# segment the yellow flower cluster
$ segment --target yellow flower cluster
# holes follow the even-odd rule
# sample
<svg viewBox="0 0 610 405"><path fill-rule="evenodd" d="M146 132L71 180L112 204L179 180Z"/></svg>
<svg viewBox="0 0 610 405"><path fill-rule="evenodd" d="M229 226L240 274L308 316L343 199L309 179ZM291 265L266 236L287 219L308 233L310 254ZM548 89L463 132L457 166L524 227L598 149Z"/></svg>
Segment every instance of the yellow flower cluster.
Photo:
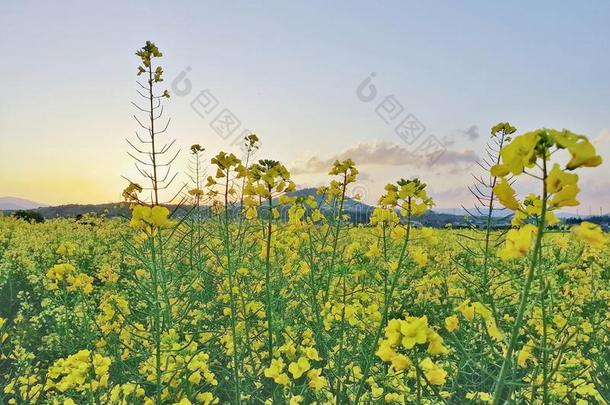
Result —
<svg viewBox="0 0 610 405"><path fill-rule="evenodd" d="M370 219L371 225L386 225L395 224L400 221L398 216L395 210L391 208L376 207L371 215Z"/></svg>
<svg viewBox="0 0 610 405"><path fill-rule="evenodd" d="M602 163L601 157L597 155L594 146L585 136L577 135L565 130L561 131L546 129L541 129L518 136L500 150L501 163L491 166L490 174L499 178L492 190L503 206L514 211L513 225L522 226L528 218L537 218L541 225L555 225L558 221L552 211L562 207L575 206L579 204L576 198L580 190L577 184L578 175L567 172L582 167L595 167ZM505 247L497 253L504 261L525 256L533 240L533 226L526 225L519 229L509 231ZM516 197L516 193L506 175L518 176L523 173L540 178L544 183L544 199L534 195L529 195L522 204ZM557 162L549 170L547 166L553 150L567 149L572 157L563 170ZM542 170L541 178L527 171L537 166ZM539 158L543 163L538 163ZM544 218L539 218L544 214Z"/></svg>
<svg viewBox="0 0 610 405"><path fill-rule="evenodd" d="M124 190L123 189L122 195L125 201L138 201L138 193L142 192L142 188L139 184L131 182Z"/></svg>
<svg viewBox="0 0 610 405"><path fill-rule="evenodd" d="M587 221L583 221L582 223L572 228L572 233L578 238L589 243L592 247L600 248L604 246L607 242L607 241L600 226Z"/></svg>
<svg viewBox="0 0 610 405"><path fill-rule="evenodd" d="M491 311L483 304L479 302L471 302L468 298L455 309L463 315L466 320L471 321L478 315L482 318L485 324L487 332L492 339L499 342L503 341L503 335L497 326L496 322ZM448 317L449 321L446 320L446 326L448 322L450 326L457 327L457 320Z"/></svg>
<svg viewBox="0 0 610 405"><path fill-rule="evenodd" d="M418 345L428 344L427 350L428 354L433 356L446 353L447 349L443 343L443 339L438 333L428 326L428 320L426 316L421 317L408 317L404 320L396 319L391 319L385 329L385 339L379 342L379 347L376 353L379 358L386 362L390 362L394 370L407 370L413 366L411 359L405 355L396 351L400 348L410 350L414 349ZM431 360L427 359L422 365L431 384L439 385L444 383L446 372L433 364Z"/></svg>
<svg viewBox="0 0 610 405"><path fill-rule="evenodd" d="M317 361L321 360L318 351L312 346L296 346L292 340L288 340L284 345L280 346L276 358L271 359L270 365L264 369L264 373L265 377L272 379L275 383L286 386L304 376L307 376L308 386L316 391L318 391L325 387L327 383L326 379L321 375L322 370L318 368L313 368L311 363ZM303 333L302 344L313 343L311 331ZM286 339L291 339L291 333L286 333ZM282 356L282 354L288 360L287 364Z"/></svg>
<svg viewBox="0 0 610 405"><path fill-rule="evenodd" d="M503 247L498 250L497 254L501 259L506 260L524 257L529 251L534 237L537 231L536 225L528 224L518 228L514 228L509 230L506 236L506 241Z"/></svg>
<svg viewBox="0 0 610 405"><path fill-rule="evenodd" d="M144 397L145 393L144 388L137 384L131 383L127 383L123 384L118 384L113 387L110 393L110 402L116 404L120 404L134 402L139 398Z"/></svg>
<svg viewBox="0 0 610 405"><path fill-rule="evenodd" d="M68 291L81 291L89 295L93 290L93 277L90 276L84 273L78 273L73 265L66 263L62 263L54 266L46 272L46 276L48 281L47 288L50 290L57 290L64 281Z"/></svg>
<svg viewBox="0 0 610 405"><path fill-rule="evenodd" d="M418 179L409 180L401 179L395 184L386 184L385 189L386 193L379 199L379 206L386 207L395 208L399 209L402 216L419 216L425 213L427 209L435 205L431 198L427 196L425 189L427 185Z"/></svg>
<svg viewBox="0 0 610 405"><path fill-rule="evenodd" d="M365 297L356 296L349 302L345 304L341 303L335 303L334 305L329 302L325 303L322 313L323 319L323 323L325 330L329 331L334 323L339 323L343 320L352 327L361 328L365 330L374 325L381 319L381 315L378 304L369 304L366 299L360 299Z"/></svg>
<svg viewBox="0 0 610 405"><path fill-rule="evenodd" d="M165 207L158 205L152 207L138 204L132 206L132 216L130 224L132 227L150 230L150 229L167 228L173 225L172 221L168 218L170 213L168 209Z"/></svg>
<svg viewBox="0 0 610 405"><path fill-rule="evenodd" d="M124 317L128 316L131 313L128 301L120 295L113 293L106 293L102 298L99 307L99 313L96 319L96 321L103 333L117 332L120 329L124 322Z"/></svg>
<svg viewBox="0 0 610 405"><path fill-rule="evenodd" d="M97 353L93 353L89 350L81 350L75 354L71 355L64 359L59 359L49 368L48 375L48 379L45 385L45 390L49 390L54 389L63 392L73 389L79 392L90 390L94 391L100 388L108 387L109 369L112 360Z"/></svg>
<svg viewBox="0 0 610 405"><path fill-rule="evenodd" d="M294 181L290 180L290 175L288 171L280 162L272 160L262 160L252 165L248 171L248 181L244 189L244 205L246 218L253 219L257 216L257 209L262 203L262 201L267 201L265 208L272 209L272 214L274 218L279 218L279 213L277 207L281 205L294 203L295 199L284 195L279 198L277 204L273 202L273 198L276 194L294 191L295 187Z"/></svg>
<svg viewBox="0 0 610 405"><path fill-rule="evenodd" d="M18 397L22 399L24 403L35 403L39 400L44 388L37 375L28 375L26 376L19 376L11 381L4 387L2 391L4 394L13 395L18 394ZM11 405L17 404L16 398L11 398L6 402Z"/></svg>
<svg viewBox="0 0 610 405"><path fill-rule="evenodd" d="M78 248L78 247L75 243L68 241L69 242L65 242L61 243L57 249L57 253L63 256L67 257L72 256L77 252Z"/></svg>

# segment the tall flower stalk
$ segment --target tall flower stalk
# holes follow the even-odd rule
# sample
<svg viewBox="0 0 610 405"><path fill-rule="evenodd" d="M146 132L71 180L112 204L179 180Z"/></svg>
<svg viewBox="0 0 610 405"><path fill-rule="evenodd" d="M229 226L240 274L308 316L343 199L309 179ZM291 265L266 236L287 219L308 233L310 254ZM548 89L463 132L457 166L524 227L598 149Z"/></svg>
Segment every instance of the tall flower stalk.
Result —
<svg viewBox="0 0 610 405"><path fill-rule="evenodd" d="M124 190L123 196L133 203L131 225L142 232L143 243L141 249L131 245L129 250L135 252L135 257L143 262L149 274L150 288L142 284L140 294L147 297L147 301L151 303L150 318L154 350L155 378L155 395L157 402L161 402L161 393L163 389L162 338L163 334L172 327L172 310L166 264L167 258L164 250L167 240L161 231L173 225L169 218L169 210L161 205L160 191L167 189L172 183L177 173L170 177L172 163L178 155L179 150L169 159L162 159L171 149L175 140L159 147L158 136L167 130L170 120L160 129L156 124L163 114L162 100L170 97L168 91L157 92L156 86L163 81L163 68L155 63L155 59L162 57L162 53L154 43L147 41L145 45L135 53L141 61L136 75L146 77L145 84L137 82L140 88L137 92L145 101L143 105L133 102L134 107L146 115L144 120L134 114L134 120L148 133L148 138L142 138L136 131L136 136L141 145L136 146L131 141L126 140L132 149L128 153L134 160L134 164L139 173L149 182L150 186L143 187L133 182ZM138 193L150 190L151 196L149 200L139 198Z"/></svg>
<svg viewBox="0 0 610 405"><path fill-rule="evenodd" d="M386 192L379 200L379 207L372 213L371 222L381 231L385 241L385 229L390 227L395 238L402 239L398 257L391 280L388 285L388 275L387 268L383 269L384 287L382 316L377 328L371 345L366 356L366 361L362 376L359 381L354 403L358 403L363 393L365 383L370 374L371 368L375 360L375 352L378 348L382 333L388 322L388 314L394 302L393 299L394 293L404 273L408 256L408 247L411 236L412 218L424 214L426 210L434 205L433 200L426 195L426 184L417 179L409 180L401 179L395 184L389 184L384 187Z"/></svg>
<svg viewBox="0 0 610 405"><path fill-rule="evenodd" d="M219 194L221 199L220 228L219 226L220 239L222 243L224 257L222 261L227 275L230 310L230 326L232 342L232 361L234 392L233 399L236 404L241 404L241 338L238 333L237 326L238 321L237 300L236 290L237 286L235 270L237 269L239 259L235 256L234 247L235 241L232 230L232 210L233 198L236 193L233 185L234 181L246 176L246 169L235 155L219 152L210 162L217 167L215 177L209 176L207 185L210 189L210 195L213 197Z"/></svg>
<svg viewBox="0 0 610 405"><path fill-rule="evenodd" d="M494 405L499 404L511 396L504 393L508 376L513 366L513 356L518 342L527 308L530 303L531 289L542 254L542 242L546 225L559 222L552 211L562 207L579 205L576 197L580 190L577 185L578 176L569 172L581 167L594 167L601 164L601 158L596 154L595 149L586 137L574 134L566 130L562 131L543 129L526 133L515 138L500 151L501 161L490 169L492 176L499 176L500 180L493 189L501 203L506 207L516 211L512 223L516 227L508 232L505 245L498 253L499 257L507 261L526 256L529 252L529 265L527 275L521 291L519 304L502 364L496 380L493 397ZM523 204L517 200L515 191L504 176L510 175L517 176L524 174L531 176L542 183L542 197L529 196ZM549 171L550 159L554 152L561 149L567 149L571 158L565 165L564 169L556 162ZM539 283L543 285L543 272L539 270ZM535 225L527 223L531 217L535 221ZM540 173L532 172L536 167Z"/></svg>
<svg viewBox="0 0 610 405"><path fill-rule="evenodd" d="M246 216L253 219L257 214L257 204L261 201L265 201L263 208L266 215L266 226L264 230L265 244L264 250L265 272L265 304L268 334L267 347L269 360L273 358L273 337L274 333L273 326L273 281L271 277L271 265L273 222L280 216L279 207L285 201L281 200L274 202L274 197L279 194L295 190L295 185L290 179L289 172L280 162L266 159L254 164L248 169L248 182L243 193L247 196L243 201L246 208Z"/></svg>

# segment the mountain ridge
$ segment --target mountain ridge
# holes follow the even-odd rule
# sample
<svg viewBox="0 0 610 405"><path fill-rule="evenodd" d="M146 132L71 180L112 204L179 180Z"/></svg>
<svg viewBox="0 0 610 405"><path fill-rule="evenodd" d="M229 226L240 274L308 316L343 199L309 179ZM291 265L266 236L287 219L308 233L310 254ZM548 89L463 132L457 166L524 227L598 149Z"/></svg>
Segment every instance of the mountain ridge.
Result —
<svg viewBox="0 0 610 405"><path fill-rule="evenodd" d="M35 201L13 196L2 196L0 199L0 210L29 210L49 206L48 204L40 203Z"/></svg>
<svg viewBox="0 0 610 405"><path fill-rule="evenodd" d="M108 217L115 217L130 218L129 204L124 202L116 203L86 204L67 204L52 206L42 204L32 208L5 208L0 205L0 210L8 214L20 210L25 210L37 212L45 219L60 218L77 218L88 213L103 214ZM418 226L428 226L440 228L448 225L462 227L471 224L481 225L485 215L467 218L467 210L472 214L477 214L476 208L441 208L433 209L414 219L413 223ZM359 201L346 197L344 204L344 211L354 223L365 224L370 223L370 216L375 207ZM319 195L316 188L303 188L286 194L293 197L302 197L313 196L319 205L324 197ZM509 225L512 214L508 209L494 214L496 226L504 227ZM579 219L589 218L589 216L575 216L567 213L558 216L562 219ZM40 204L29 200L10 197L30 203L30 206ZM8 197L0 197L0 201ZM177 208L174 204L170 208ZM276 198L273 203L278 203Z"/></svg>

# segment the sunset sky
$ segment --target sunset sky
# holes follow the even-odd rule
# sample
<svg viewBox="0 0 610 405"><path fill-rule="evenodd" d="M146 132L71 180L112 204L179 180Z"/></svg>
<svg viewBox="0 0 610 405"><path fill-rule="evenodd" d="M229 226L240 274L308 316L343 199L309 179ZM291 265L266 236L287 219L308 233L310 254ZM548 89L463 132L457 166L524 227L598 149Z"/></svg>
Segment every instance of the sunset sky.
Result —
<svg viewBox="0 0 610 405"><path fill-rule="evenodd" d="M317 186L328 180L324 169L336 158L352 156L363 174L355 189L373 203L387 182L417 176L430 185L430 193L441 207L472 206L466 187L472 180L470 174L489 137L489 128L500 121L508 121L522 132L541 127L566 128L592 138L605 162L600 168L582 170L581 211L610 211L610 77L610 3L605 1L569 2L443 2L272 1L258 2L147 2L5 1L0 6L0 74L3 86L0 101L0 196L16 196L48 204L116 202L127 182L120 176L134 174L125 138L133 139L137 126L131 101L136 101L136 51L147 39L155 42L164 54L165 85L172 95L165 108L172 121L166 136L183 150L175 165L181 183L190 145L199 142L211 156L220 150L238 151L232 141L247 129L259 135L263 144L258 156L279 159L292 171L299 186ZM217 112L228 108L242 124L225 140L209 126ZM426 128L422 135L410 144L395 133L396 124L411 114ZM418 146L428 138L444 143L444 154L432 164L418 153ZM205 89L217 99L219 106L206 117L199 114L190 106ZM390 98L401 105L400 115L386 122L379 105ZM364 101L359 86L369 77L377 93L372 101Z"/></svg>

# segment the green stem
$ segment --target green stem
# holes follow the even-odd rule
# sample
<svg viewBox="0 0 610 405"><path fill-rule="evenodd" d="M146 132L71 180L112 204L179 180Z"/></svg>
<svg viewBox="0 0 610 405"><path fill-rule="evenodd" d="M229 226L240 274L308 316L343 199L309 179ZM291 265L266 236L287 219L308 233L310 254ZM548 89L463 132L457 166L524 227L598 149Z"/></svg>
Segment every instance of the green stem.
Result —
<svg viewBox="0 0 610 405"><path fill-rule="evenodd" d="M162 390L161 377L162 372L161 367L161 337L162 331L161 312L159 296L159 290L158 285L159 283L156 262L155 245L155 240L154 236L151 236L149 241L151 244L151 254L152 264L151 273L152 278L154 299L153 302L154 307L153 310L153 337L155 348L155 389L156 403L161 403L161 394Z"/></svg>
<svg viewBox="0 0 610 405"><path fill-rule="evenodd" d="M265 279L266 301L266 312L268 332L268 350L269 362L273 357L273 341L272 318L272 304L270 280L270 275L271 267L270 258L272 234L272 221L273 219L271 189L269 186L268 209L269 209L268 216L266 242L265 265Z"/></svg>
<svg viewBox="0 0 610 405"><path fill-rule="evenodd" d="M345 172L342 184L342 189L340 201L337 218L336 217L335 231L333 243L333 247L330 266L329 265L324 301L327 303L330 292L331 282L337 255L337 251L340 229L342 218L342 213L345 200L346 189L347 185L347 172Z"/></svg>
<svg viewBox="0 0 610 405"><path fill-rule="evenodd" d="M548 194L546 182L547 174L546 160L543 156L543 190L541 214L538 223L537 233L534 248L531 254L531 261L524 287L523 288L517 315L508 346L496 384L493 397L493 405L500 404L506 382L506 377L511 367L513 353L516 347L517 342L522 324L530 293L531 286L538 263L545 223L545 218L547 210L547 204Z"/></svg>
<svg viewBox="0 0 610 405"><path fill-rule="evenodd" d="M235 404L241 404L240 382L239 371L240 367L238 338L237 334L236 319L237 314L235 298L233 293L234 283L231 248L229 205L228 197L229 193L229 167L226 170L226 180L224 198L224 230L224 243L227 260L227 269L229 285L229 294L231 309L231 328L233 343L233 373L235 393Z"/></svg>
<svg viewBox="0 0 610 405"><path fill-rule="evenodd" d="M342 290L343 288L342 297L342 304L341 327L340 332L339 355L336 367L337 390L336 399L336 405L341 404L342 396L341 392L343 388L342 385L344 348L345 326L346 300L347 294L346 279L345 274L342 277Z"/></svg>

